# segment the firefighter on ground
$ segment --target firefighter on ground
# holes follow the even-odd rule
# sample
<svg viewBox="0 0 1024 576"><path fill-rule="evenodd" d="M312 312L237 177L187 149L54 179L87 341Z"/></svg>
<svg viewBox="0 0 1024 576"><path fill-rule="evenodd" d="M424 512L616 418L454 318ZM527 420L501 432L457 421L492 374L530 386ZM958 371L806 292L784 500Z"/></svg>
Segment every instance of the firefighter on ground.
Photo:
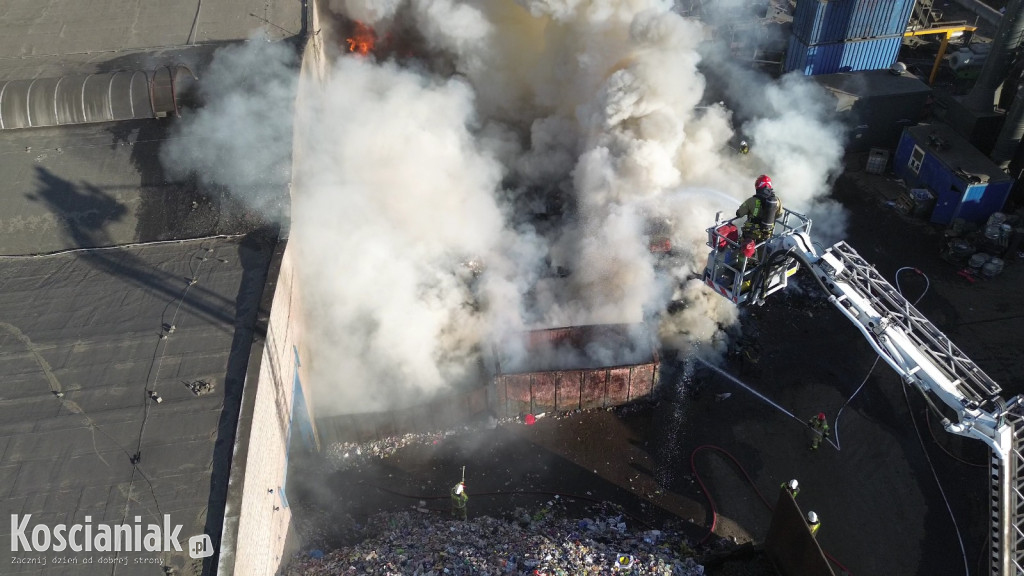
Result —
<svg viewBox="0 0 1024 576"><path fill-rule="evenodd" d="M771 180L767 175L761 175L755 181L755 194L742 203L735 213L737 217L745 216L747 220L743 226L743 237L752 238L759 243L771 236L776 220L782 216L783 210L781 202L775 194Z"/></svg>
<svg viewBox="0 0 1024 576"><path fill-rule="evenodd" d="M452 511L452 515L462 520L466 520L466 506L468 499L465 488L465 483L461 481L451 489Z"/></svg>
<svg viewBox="0 0 1024 576"><path fill-rule="evenodd" d="M822 412L808 421L808 425L811 427L813 434L810 449L813 450L817 450L823 438L829 437L831 436L829 426L826 420L826 415Z"/></svg>
<svg viewBox="0 0 1024 576"><path fill-rule="evenodd" d="M799 491L799 484L796 479L792 479L782 484L781 488L785 490L794 498L796 497Z"/></svg>
<svg viewBox="0 0 1024 576"><path fill-rule="evenodd" d="M818 531L820 527L820 523L819 519L817 515L814 511L809 511L806 516L809 529L812 537L816 537Z"/></svg>

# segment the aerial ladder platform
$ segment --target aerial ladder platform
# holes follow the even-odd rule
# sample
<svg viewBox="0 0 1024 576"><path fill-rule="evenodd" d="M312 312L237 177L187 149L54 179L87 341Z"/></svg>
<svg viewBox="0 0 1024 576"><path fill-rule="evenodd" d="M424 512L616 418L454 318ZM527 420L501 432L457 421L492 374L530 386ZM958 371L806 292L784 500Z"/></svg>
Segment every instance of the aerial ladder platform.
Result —
<svg viewBox="0 0 1024 576"><path fill-rule="evenodd" d="M991 576L1024 576L1024 401L1019 395L1007 401L1000 396L1001 388L848 244L841 241L819 253L810 238L811 221L807 216L785 209L768 236L754 245L753 256L744 256L745 239L741 238L740 218L723 220L720 213L708 233L709 254L702 279L709 287L739 306L762 305L768 296L783 289L801 266L807 269L833 305L859 330L878 355L901 377L903 383L919 391L947 432L983 441L990 447L989 477L991 491L989 561ZM940 410L936 400L947 408Z"/></svg>

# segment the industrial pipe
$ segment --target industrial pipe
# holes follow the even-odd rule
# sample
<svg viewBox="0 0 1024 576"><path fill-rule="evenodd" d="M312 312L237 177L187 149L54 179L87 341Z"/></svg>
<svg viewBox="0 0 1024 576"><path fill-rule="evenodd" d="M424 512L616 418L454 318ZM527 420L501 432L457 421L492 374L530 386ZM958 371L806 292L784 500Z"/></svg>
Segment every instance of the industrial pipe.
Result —
<svg viewBox="0 0 1024 576"><path fill-rule="evenodd" d="M1005 79L1024 34L1024 0L1009 0L992 45L992 49L973 88L964 101L967 107L978 112L992 112L996 91Z"/></svg>

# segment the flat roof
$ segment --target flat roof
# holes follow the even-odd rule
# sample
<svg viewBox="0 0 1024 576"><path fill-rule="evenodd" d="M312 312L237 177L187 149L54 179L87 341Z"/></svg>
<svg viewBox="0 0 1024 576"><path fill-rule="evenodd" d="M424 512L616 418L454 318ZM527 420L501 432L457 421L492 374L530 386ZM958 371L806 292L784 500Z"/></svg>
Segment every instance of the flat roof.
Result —
<svg viewBox="0 0 1024 576"><path fill-rule="evenodd" d="M926 94L932 91L931 87L912 74L895 75L888 70L865 70L867 71L844 72L811 76L812 79L827 89L859 98L867 98L911 94Z"/></svg>
<svg viewBox="0 0 1024 576"><path fill-rule="evenodd" d="M0 190L0 255L39 254L75 248L107 246L157 240L167 240L214 235L245 233L259 225L258 217L239 200L218 190L212 190L194 180L168 181L159 160L160 147L169 136L169 120L137 120L3 131L0 140L0 172L5 175L4 186ZM282 185L281 198L287 198L287 191Z"/></svg>
<svg viewBox="0 0 1024 576"><path fill-rule="evenodd" d="M32 513L32 525L83 522L117 524L141 516L145 525L166 514L182 526L181 539L205 533L219 539L242 385L251 349L253 326L276 233L235 197L193 181L168 182L158 155L174 120L140 120L3 131L0 140L0 172L6 176L0 195L0 518ZM272 41L299 38L306 32L306 3L287 0L207 0L50 2L8 0L0 23L0 81L58 77L121 70L150 70L183 63L201 77L216 48L260 34ZM183 554L141 554L161 562L147 567L100 565L11 565L11 555L0 559L1 574L163 574L162 565L174 566L179 576L202 573L205 565ZM9 541L12 527L7 519L0 523L0 540ZM112 558L113 554L68 553L67 558ZM159 404L147 395L150 389L159 393Z"/></svg>
<svg viewBox="0 0 1024 576"><path fill-rule="evenodd" d="M269 247L250 238L231 237L76 251L51 256L0 258L0 442L0 519L15 514L33 514L32 525L82 522L90 514L93 523L132 523L136 514L147 524L169 513L174 524L182 524L181 539L211 531L219 535L229 460L215 444L224 442L230 455L238 406L225 400L227 390L241 387L252 341L250 333L270 256ZM45 566L11 566L9 553L0 563L1 574L111 574L111 566ZM142 553L176 567L179 575L201 573L185 552L169 555ZM10 541L11 524L0 521L0 541ZM149 397L150 389L161 397L159 404ZM137 468L131 462L136 452L140 457ZM84 559L89 552L68 554ZM129 567L124 573L141 573Z"/></svg>
<svg viewBox="0 0 1024 576"><path fill-rule="evenodd" d="M280 0L163 0L159 2L140 2L136 0L92 0L88 2L47 3L36 0L7 0L4 4L4 18L0 20L0 79L26 79L57 76L74 72L92 72L99 66L122 68L135 67L119 65L120 61L139 58L142 53L148 54L151 60L162 51L243 40L258 32L273 40L299 36L303 31L303 3Z"/></svg>
<svg viewBox="0 0 1024 576"><path fill-rule="evenodd" d="M1011 180L1010 176L1002 170L989 158L956 132L953 128L945 124L936 123L908 127L907 130L916 143L938 159L950 169L954 171L961 170L969 174L981 177L983 181L996 182Z"/></svg>

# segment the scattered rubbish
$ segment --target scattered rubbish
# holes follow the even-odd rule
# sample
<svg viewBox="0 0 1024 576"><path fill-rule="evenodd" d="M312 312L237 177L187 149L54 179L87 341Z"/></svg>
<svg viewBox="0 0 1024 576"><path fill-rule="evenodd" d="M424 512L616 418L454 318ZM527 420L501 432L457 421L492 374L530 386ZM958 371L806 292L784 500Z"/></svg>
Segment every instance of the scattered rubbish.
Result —
<svg viewBox="0 0 1024 576"><path fill-rule="evenodd" d="M977 278L976 272L970 268L965 268L958 271L957 274L965 279L971 283L975 282Z"/></svg>
<svg viewBox="0 0 1024 576"><path fill-rule="evenodd" d="M726 392L724 393L720 393L715 395L716 402L717 401L723 401L731 397L732 393Z"/></svg>
<svg viewBox="0 0 1024 576"><path fill-rule="evenodd" d="M624 569L631 569L633 566L635 561L632 555L626 554L618 554L616 560L615 567L621 570Z"/></svg>
<svg viewBox="0 0 1024 576"><path fill-rule="evenodd" d="M507 575L559 575L640 573L681 576L704 576L704 567L685 551L691 550L682 534L670 531L650 530L638 533L627 530L621 516L598 516L579 520L545 515L539 520L530 520L531 514L519 509L526 522L508 521L485 516L456 522L442 515L434 517L405 512L379 514L371 518L363 533L364 539L356 545L327 552L318 556L310 553L295 555L284 576L331 576L343 574L412 574L440 576L446 574L457 576L474 574Z"/></svg>
<svg viewBox="0 0 1024 576"><path fill-rule="evenodd" d="M209 382L205 380L196 380L189 382L182 382L191 392L197 396L202 396L211 393L213 390L213 385Z"/></svg>
<svg viewBox="0 0 1024 576"><path fill-rule="evenodd" d="M326 450L326 473L357 466L371 457L381 459L391 457L403 448L416 445L423 446L437 445L445 439L459 434L474 433L473 427L462 426L457 429L397 435L363 443L349 442L334 442ZM503 425L520 424L534 424L538 418L545 417L560 420L578 418L581 414L608 411L615 411L621 414L629 414L631 410L639 410L643 408L643 403L639 402L632 405L584 410L578 409L564 412L518 415L499 419L493 413L488 413L479 423L480 427L493 429Z"/></svg>

